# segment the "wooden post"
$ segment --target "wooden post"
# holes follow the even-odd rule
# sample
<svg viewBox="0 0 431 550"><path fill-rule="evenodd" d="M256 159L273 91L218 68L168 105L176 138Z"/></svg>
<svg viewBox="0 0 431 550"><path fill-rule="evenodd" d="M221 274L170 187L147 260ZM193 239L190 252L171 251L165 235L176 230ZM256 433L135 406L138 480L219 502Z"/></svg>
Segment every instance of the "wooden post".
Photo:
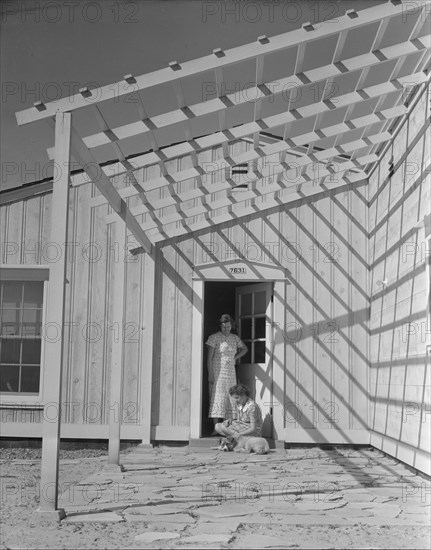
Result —
<svg viewBox="0 0 431 550"><path fill-rule="evenodd" d="M202 356L202 348L203 328L202 330L203 317L204 281L200 280L193 280L193 315L192 338L192 361L191 378L190 439L197 439L201 437L202 421L202 388L203 368L207 368L202 362L206 360Z"/></svg>
<svg viewBox="0 0 431 550"><path fill-rule="evenodd" d="M43 397L45 405L43 423L41 476L40 493L40 506L35 512L42 515L44 519L60 520L65 517L64 509L58 509L58 475L61 417L61 393L63 361L64 316L67 254L66 246L67 238L70 159L71 113L57 112L55 119L55 164L58 169L59 176L54 182L53 189L51 215L51 242L56 242L63 252L57 261L50 264L50 272L47 301L47 318L50 327L57 327L56 337L45 334L44 380ZM57 408L57 413L53 418L52 409L54 403Z"/></svg>
<svg viewBox="0 0 431 550"><path fill-rule="evenodd" d="M141 424L143 429L142 438L142 445L150 445L151 437L151 421L152 387L153 361L154 314L155 288L155 253L151 254L145 254L144 287L144 309L145 313L144 324L142 361L141 405L140 409L142 416Z"/></svg>
<svg viewBox="0 0 431 550"><path fill-rule="evenodd" d="M108 465L120 466L119 461L122 414L123 374L124 340L124 299L125 277L125 265L126 225L123 220L119 219L114 224L115 240L118 245L119 254L118 258L114 257L114 279L113 300L113 320L114 326L118 326L118 331L114 330L113 335L111 361L110 394L109 413L109 433L108 456Z"/></svg>
<svg viewBox="0 0 431 550"><path fill-rule="evenodd" d="M285 327L286 293L285 294L286 281L277 281L274 283L273 296L274 296L273 303L273 335L274 341L272 345L273 355L273 436L276 441L282 441L284 446L284 418L285 396L285 341L283 336Z"/></svg>

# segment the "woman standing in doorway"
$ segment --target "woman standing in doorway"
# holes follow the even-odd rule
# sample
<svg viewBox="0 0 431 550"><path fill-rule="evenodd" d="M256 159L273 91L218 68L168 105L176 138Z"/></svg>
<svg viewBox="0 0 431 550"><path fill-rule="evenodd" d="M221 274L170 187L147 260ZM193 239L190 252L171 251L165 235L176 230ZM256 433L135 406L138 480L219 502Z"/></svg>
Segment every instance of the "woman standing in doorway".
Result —
<svg viewBox="0 0 431 550"><path fill-rule="evenodd" d="M236 384L236 379L235 364L236 360L246 354L248 350L247 346L243 343L239 337L231 332L235 327L234 321L230 315L225 314L220 317L219 324L220 328L219 332L210 335L206 343L208 347L208 357L207 362L210 400L209 413L209 417L213 419L214 426L222 419L233 418L233 408L229 394L229 389ZM214 429L213 435L217 435Z"/></svg>

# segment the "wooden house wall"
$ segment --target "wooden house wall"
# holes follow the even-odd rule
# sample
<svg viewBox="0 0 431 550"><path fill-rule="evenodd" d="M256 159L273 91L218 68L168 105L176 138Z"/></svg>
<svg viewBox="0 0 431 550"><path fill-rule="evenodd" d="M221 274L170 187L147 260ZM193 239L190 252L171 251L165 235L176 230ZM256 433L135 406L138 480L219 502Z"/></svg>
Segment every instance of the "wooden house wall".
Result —
<svg viewBox="0 0 431 550"><path fill-rule="evenodd" d="M285 429L292 430L313 429L321 441L333 440L333 430L341 431L346 441L353 437L352 430L366 430L368 406L367 321L369 306L367 295L367 222L366 185L350 190L328 192L315 200L305 199L292 204L195 234L162 243L159 264L163 275L159 280L160 325L154 332L160 334L154 367L153 416L160 424L180 425L189 423L192 313L192 274L194 265L239 259L286 267L289 273L286 285L285 320L282 330L285 341L285 374L284 387L275 389L277 395L285 395L278 406L284 407Z"/></svg>
<svg viewBox="0 0 431 550"><path fill-rule="evenodd" d="M366 321L367 309L366 214L365 185L349 191L347 186L313 199L306 199L209 230L161 243L156 259L155 328L152 392L152 426L187 427L190 421L191 334L192 326L192 272L194 265L215 260L243 259L282 266L288 269L283 337L285 341L285 387L276 389L283 408L286 429L316 429L324 441L329 429L346 431L365 429L367 421L367 351ZM110 408L109 393L110 352L113 338L124 339L124 363L123 422L131 427L129 434L139 437L142 386L147 383L142 374L145 265L143 255L132 256L115 239L113 225L106 226L107 205L90 208L90 199L98 193L91 185L82 185L71 190L69 228L69 254L67 267L66 330L63 385L63 419L65 424L95 426L91 434L104 434ZM63 243L50 243L50 193L2 206L3 240L15 246L3 247L3 264L50 264ZM121 328L112 316L112 297L115 292L114 264L125 260L125 323ZM220 157L221 149L202 153L200 162L212 162ZM179 170L189 167L190 159L184 158L171 162L171 168ZM148 167L139 176L144 180L159 175L158 168ZM243 142L232 145L231 155L235 155L249 148L249 144ZM6 420L20 422L21 416L9 412ZM131 184L124 179L116 182L118 187ZM130 206L138 205L138 198L129 199ZM181 185L192 187L197 183L189 180ZM41 420L40 412L31 417L36 422ZM158 189L160 198L167 191ZM224 177L221 171L213 179Z"/></svg>
<svg viewBox="0 0 431 550"><path fill-rule="evenodd" d="M426 427L430 371L426 353L426 230L418 222L429 213L429 138L425 101L420 101L371 178L370 184L342 188L186 236L161 242L156 257L156 273L152 397L152 426L188 428L190 420L191 385L192 277L194 264L241 259L282 266L288 269L283 330L285 345L284 388L278 388L286 433L310 431L322 441L336 441L335 431L347 441L355 442L353 430L373 429L372 443L418 466L429 446ZM131 437L140 437L142 387L147 383L142 374L145 265L143 255L130 255L122 243L115 242L113 226L106 226L105 217L109 210L107 206L90 207L90 199L97 194L92 185L82 185L71 190L67 276L66 323L62 408L64 424L87 428L74 431L77 437L105 437L109 411L109 378L112 337L124 339L124 365L123 420ZM50 193L1 206L2 264L49 265L64 248L63 244L50 242ZM114 266L117 261L125 261L126 286L124 299L126 323L120 327L112 317L112 296L115 291ZM2 419L17 426L16 434L31 435L18 426L41 423L40 403L2 410ZM202 154L200 161L210 162L220 157L219 149ZM173 161L171 167L180 171L191 165L188 158ZM150 167L141 172L143 180L159 175L157 168ZM392 155L395 160L394 175L388 179L388 162ZM235 144L233 154L247 148L248 144ZM377 280L389 280L387 289L377 287ZM130 207L138 203L137 198L129 199ZM181 185L191 187L197 183L190 181ZM369 409L369 391L374 405ZM118 187L131 183L119 180Z"/></svg>
<svg viewBox="0 0 431 550"><path fill-rule="evenodd" d="M430 193L430 171L429 90L425 90L410 115L398 132L369 183L369 246L371 310L370 329L371 433L371 444L430 474L429 454L430 450L430 366L429 271L430 237L429 222L431 198ZM393 175L389 174L391 158L394 164ZM388 283L385 289L381 284L385 279ZM428 224L423 223L424 217L428 217Z"/></svg>

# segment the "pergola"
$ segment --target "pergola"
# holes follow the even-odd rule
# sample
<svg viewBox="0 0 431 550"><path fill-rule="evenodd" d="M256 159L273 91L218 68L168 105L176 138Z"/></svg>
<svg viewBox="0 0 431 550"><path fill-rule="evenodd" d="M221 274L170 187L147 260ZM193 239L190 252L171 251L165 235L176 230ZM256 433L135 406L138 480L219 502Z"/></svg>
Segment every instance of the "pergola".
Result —
<svg viewBox="0 0 431 550"><path fill-rule="evenodd" d="M427 81L430 53L428 2L415 3L392 0L362 11L348 10L343 17L317 24L306 23L298 30L272 37L260 36L256 42L228 50L216 49L209 55L189 62L170 62L168 67L141 76L127 75L115 84L93 89L83 88L76 95L45 104L41 102L16 114L19 126L43 120L55 125L55 147L47 152L62 172L53 185L52 220L52 240L67 243L68 199L69 187L93 182L100 193L92 199L92 205L110 204L107 223L116 223L116 238L126 244L128 233L145 252L149 278L146 284L150 296L154 285L154 248L157 242L266 210L343 185L364 182L406 112L412 89ZM43 423L42 486L58 485L58 465L61 418ZM50 286L47 309L49 320L63 325L64 315L66 255L50 267ZM47 346L45 368L47 381L46 402L61 402L61 387L63 339ZM122 342L113 344L110 403L121 403L122 368ZM119 465L120 419L112 409L109 430L109 464ZM65 513L57 508L57 501L41 494L40 511L60 518ZM249 141L250 150L233 157L229 146L240 139ZM216 147L222 151L218 161L202 163L200 155ZM186 156L190 158L190 168L173 170L170 161ZM97 126L87 133L78 130L90 111ZM118 296L124 283L124 267L118 262L115 273ZM121 323L124 304L114 298L114 315ZM81 165L83 173L70 174L71 155ZM233 179L231 169L239 165L246 166L245 173ZM147 167L156 167L159 175L149 179L143 176ZM102 152L115 161L103 166L97 155ZM152 329L147 323L146 337L151 349ZM150 392L146 412L150 419ZM145 312L151 325L152 311Z"/></svg>

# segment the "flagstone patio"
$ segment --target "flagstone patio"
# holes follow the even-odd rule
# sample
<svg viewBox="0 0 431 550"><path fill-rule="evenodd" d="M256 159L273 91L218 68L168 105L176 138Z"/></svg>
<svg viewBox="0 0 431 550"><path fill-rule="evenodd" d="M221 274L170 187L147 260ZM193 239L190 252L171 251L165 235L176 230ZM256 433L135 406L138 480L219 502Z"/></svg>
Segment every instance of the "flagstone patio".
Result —
<svg viewBox="0 0 431 550"><path fill-rule="evenodd" d="M334 528L342 526L373 527L410 526L425 527L430 525L430 480L410 470L406 466L376 450L338 447L329 449L315 448L273 449L269 455L258 456L239 453L226 453L208 448L198 448L161 446L153 449L138 447L129 454L122 455L122 471L107 467L62 493L59 504L67 513L62 523L115 522L142 523L142 532L135 536L135 542L169 548L177 547L242 548L285 548L289 546L288 528L296 525ZM261 534L251 535L248 527L260 528Z"/></svg>

